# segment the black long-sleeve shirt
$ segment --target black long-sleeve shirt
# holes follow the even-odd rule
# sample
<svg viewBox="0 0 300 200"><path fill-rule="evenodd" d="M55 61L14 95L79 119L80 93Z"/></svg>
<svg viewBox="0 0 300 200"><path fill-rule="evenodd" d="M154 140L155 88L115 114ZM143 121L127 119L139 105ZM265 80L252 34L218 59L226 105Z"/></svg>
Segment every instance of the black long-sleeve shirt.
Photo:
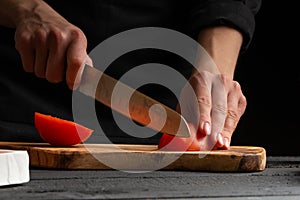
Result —
<svg viewBox="0 0 300 200"><path fill-rule="evenodd" d="M69 21L83 30L88 40L88 53L101 42L113 35L129 29L141 27L162 27L172 29L183 33L195 39L202 28L222 24L231 26L239 30L243 35L242 51L246 50L251 42L255 28L255 16L261 5L261 0L189 0L185 1L179 0L96 0L74 1L49 0L45 1ZM0 75L0 140L35 141L40 139L33 125L33 115L35 111L41 112L68 119L72 119L72 92L67 88L65 83L53 84L25 72L22 67L20 57L14 47L14 30L0 26L0 58L1 62ZM185 75L189 74L190 67L184 61L165 52L145 51L122 57L114 62L114 66L122 66L122 69L111 69L108 73L118 78L130 68L137 65L150 62L160 62L171 66ZM156 86L145 86L141 91L172 107L177 103L170 92ZM102 115L100 124L115 138L123 137L121 132L113 122L110 110L102 105L96 104Z"/></svg>

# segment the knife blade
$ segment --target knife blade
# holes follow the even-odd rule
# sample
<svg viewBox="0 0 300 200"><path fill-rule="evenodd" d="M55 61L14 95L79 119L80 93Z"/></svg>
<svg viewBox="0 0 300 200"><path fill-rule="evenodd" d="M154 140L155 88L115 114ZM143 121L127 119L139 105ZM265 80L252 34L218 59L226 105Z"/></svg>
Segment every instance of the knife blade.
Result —
<svg viewBox="0 0 300 200"><path fill-rule="evenodd" d="M86 64L83 72L78 90L82 93L95 99L103 104L133 120L156 131L180 137L190 137L190 130L184 117L174 110L154 99L113 78L97 69ZM113 92L116 86L118 86L118 92ZM131 95L129 102L127 97L125 96ZM150 109L153 105L156 109ZM161 122L165 122L162 128ZM151 110L151 117L150 119L149 112Z"/></svg>

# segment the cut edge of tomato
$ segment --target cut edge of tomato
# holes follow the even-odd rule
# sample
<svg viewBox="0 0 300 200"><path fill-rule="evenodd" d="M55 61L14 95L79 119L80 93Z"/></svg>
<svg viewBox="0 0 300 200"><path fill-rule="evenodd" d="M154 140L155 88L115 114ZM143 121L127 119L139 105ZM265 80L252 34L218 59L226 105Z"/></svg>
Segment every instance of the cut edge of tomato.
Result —
<svg viewBox="0 0 300 200"><path fill-rule="evenodd" d="M43 114L39 112L35 112L34 115L34 123L37 130L42 139L46 142L54 146L72 146L83 142L87 140L93 132L94 130L91 129L85 126L72 121L53 116L49 114ZM55 139L53 135L49 136L50 135L45 132L45 130L42 124L41 125L39 120L44 120L44 122L49 122L53 123L52 126L47 128L53 129L57 129L57 130L66 128L66 125L74 130L76 130L76 134L75 136L74 134L72 138L65 139L64 137L58 137ZM85 132L80 132L83 131ZM85 134L80 134L83 133Z"/></svg>

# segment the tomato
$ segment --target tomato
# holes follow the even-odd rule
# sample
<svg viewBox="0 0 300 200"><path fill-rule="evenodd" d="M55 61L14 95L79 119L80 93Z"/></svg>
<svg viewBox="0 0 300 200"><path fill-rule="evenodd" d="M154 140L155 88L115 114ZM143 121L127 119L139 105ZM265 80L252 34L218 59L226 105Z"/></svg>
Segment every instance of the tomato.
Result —
<svg viewBox="0 0 300 200"><path fill-rule="evenodd" d="M82 142L83 142L89 138L93 131L93 130L86 127L82 125L75 123L76 122L66 120L51 116L52 115L47 115L36 112L35 111L34 120L35 126L42 139L46 142L52 144L50 145L59 146L70 146L78 144Z"/></svg>
<svg viewBox="0 0 300 200"><path fill-rule="evenodd" d="M201 149L201 139L204 138L200 136L202 135L198 133L197 132L192 124L187 124L189 125L191 134L190 137L186 138L179 137L171 135L166 134L162 134L162 138L161 136L158 146L158 148L161 150L176 151L200 151Z"/></svg>

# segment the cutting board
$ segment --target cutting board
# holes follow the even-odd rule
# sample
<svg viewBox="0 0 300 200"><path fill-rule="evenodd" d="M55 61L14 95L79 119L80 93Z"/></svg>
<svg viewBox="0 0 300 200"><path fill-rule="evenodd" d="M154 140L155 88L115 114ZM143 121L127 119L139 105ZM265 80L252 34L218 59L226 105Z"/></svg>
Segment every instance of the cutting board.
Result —
<svg viewBox="0 0 300 200"><path fill-rule="evenodd" d="M266 152L264 148L252 146L233 146L228 150L198 151L178 152L180 151L163 151L157 150L157 145L138 145L120 144L116 145L112 144L80 144L70 147L55 147L45 143L30 143L8 142L0 142L0 148L19 150L27 150L30 160L30 167L61 169L96 169L105 170L109 169L131 171L173 170L196 171L231 172L254 172L264 170L266 165Z"/></svg>

